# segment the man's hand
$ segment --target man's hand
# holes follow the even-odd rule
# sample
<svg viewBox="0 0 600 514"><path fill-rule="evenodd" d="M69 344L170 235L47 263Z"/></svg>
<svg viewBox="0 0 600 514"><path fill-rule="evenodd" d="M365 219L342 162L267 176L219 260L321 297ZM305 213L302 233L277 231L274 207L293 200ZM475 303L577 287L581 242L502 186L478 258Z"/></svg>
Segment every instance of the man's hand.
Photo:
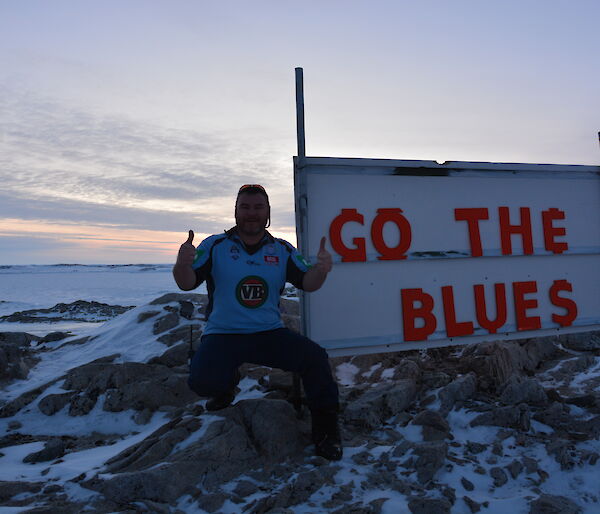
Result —
<svg viewBox="0 0 600 514"><path fill-rule="evenodd" d="M332 268L332 256L325 248L326 237L322 237L319 250L317 254L317 261L314 267L320 271L325 273L329 273Z"/></svg>
<svg viewBox="0 0 600 514"><path fill-rule="evenodd" d="M328 273L332 270L332 257L325 247L326 239L324 236L320 242L319 250L317 254L317 261L304 275L302 287L304 291L310 292L318 290L324 283Z"/></svg>
<svg viewBox="0 0 600 514"><path fill-rule="evenodd" d="M195 259L196 252L196 248L192 244L194 238L194 234L193 230L189 230L189 235L187 240L181 246L178 253L177 261L176 265L191 266Z"/></svg>
<svg viewBox="0 0 600 514"><path fill-rule="evenodd" d="M183 290L189 290L193 289L196 283L196 276L192 266L195 259L196 249L192 244L194 237L194 232L190 229L189 232L188 239L181 246L179 250L175 266L173 268L173 276L178 286Z"/></svg>

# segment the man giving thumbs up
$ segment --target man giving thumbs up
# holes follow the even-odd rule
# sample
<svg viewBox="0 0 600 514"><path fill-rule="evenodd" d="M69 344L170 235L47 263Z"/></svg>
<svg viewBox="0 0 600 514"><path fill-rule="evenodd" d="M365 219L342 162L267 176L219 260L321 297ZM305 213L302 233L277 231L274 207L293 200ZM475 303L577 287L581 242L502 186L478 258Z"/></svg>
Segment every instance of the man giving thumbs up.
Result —
<svg viewBox="0 0 600 514"><path fill-rule="evenodd" d="M235 389L240 379L239 366L247 362L299 373L302 378L308 405L311 411L313 440L317 454L331 460L338 460L343 456L337 419L338 403L338 389L332 375L326 351L313 341L284 327L279 310L279 298L287 281L308 292L319 290L332 268L332 257L326 249L326 239L322 237L315 265L311 266L293 246L284 240L275 238L266 230L270 223L270 207L267 193L261 185L243 185L238 192L235 207L236 226L224 233L207 237L196 249L193 244L194 233L190 229L187 241L181 245L173 271L176 283L182 290L192 290L206 280L209 301L206 312L207 320L199 346L192 360L189 381L190 388L200 395L211 397L205 406L209 410L217 410L229 406L235 398Z"/></svg>
<svg viewBox="0 0 600 514"><path fill-rule="evenodd" d="M193 245L194 233L191 229L189 232L188 239L182 244L179 250L176 263L173 269L174 278L176 282L181 289L188 290L193 289L196 281L196 276L192 268L192 265L196 256L196 249Z"/></svg>

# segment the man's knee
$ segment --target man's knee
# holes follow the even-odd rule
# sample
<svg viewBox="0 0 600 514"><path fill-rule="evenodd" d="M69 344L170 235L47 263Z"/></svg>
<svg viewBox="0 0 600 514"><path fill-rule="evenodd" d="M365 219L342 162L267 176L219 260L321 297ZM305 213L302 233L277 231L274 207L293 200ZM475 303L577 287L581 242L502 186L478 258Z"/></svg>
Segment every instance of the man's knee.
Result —
<svg viewBox="0 0 600 514"><path fill-rule="evenodd" d="M221 393L227 389L230 378L232 365L228 356L223 353L222 342L215 336L203 336L199 347L195 354L190 365L190 373L188 379L188 385L190 389L200 396L213 396Z"/></svg>
<svg viewBox="0 0 600 514"><path fill-rule="evenodd" d="M188 379L188 385L190 389L200 396L213 396L222 392L227 388L227 371L216 366L207 366L202 362L198 360L194 360L190 368L190 373Z"/></svg>
<svg viewBox="0 0 600 514"><path fill-rule="evenodd" d="M303 364L302 367L304 373L324 373L329 374L330 368L329 357L325 349L308 338L304 350Z"/></svg>
<svg viewBox="0 0 600 514"><path fill-rule="evenodd" d="M206 380L207 377L202 375L191 370L188 379L188 385L190 389L200 396L211 396L214 394L216 384L211 382L210 380Z"/></svg>
<svg viewBox="0 0 600 514"><path fill-rule="evenodd" d="M329 357L325 349L323 348L315 342L309 339L310 342L308 348L308 353L309 357L312 361L323 362L328 362Z"/></svg>

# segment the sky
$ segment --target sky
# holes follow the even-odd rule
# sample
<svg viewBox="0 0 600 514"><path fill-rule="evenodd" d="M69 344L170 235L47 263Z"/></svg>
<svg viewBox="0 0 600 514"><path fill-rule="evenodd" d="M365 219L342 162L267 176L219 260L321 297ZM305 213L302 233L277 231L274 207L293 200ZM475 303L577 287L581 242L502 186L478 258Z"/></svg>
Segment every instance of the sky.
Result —
<svg viewBox="0 0 600 514"><path fill-rule="evenodd" d="M262 183L269 192L272 208L272 233L295 243L292 155L296 154L294 67L304 68L307 156L317 156L599 165L600 71L598 63L600 4L597 0L452 0L289 1L281 0L182 1L0 0L0 265L71 263L169 263L191 228L197 233L195 241L233 226L233 203L240 184Z"/></svg>

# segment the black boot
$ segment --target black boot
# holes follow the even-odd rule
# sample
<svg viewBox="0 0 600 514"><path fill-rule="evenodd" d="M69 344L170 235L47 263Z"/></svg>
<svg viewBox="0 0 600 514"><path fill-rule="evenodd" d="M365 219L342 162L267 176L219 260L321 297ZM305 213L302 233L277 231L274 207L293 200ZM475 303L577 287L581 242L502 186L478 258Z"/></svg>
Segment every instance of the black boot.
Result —
<svg viewBox="0 0 600 514"><path fill-rule="evenodd" d="M212 397L207 401L206 406L206 411L215 411L223 409L227 407L232 403L235 398L237 386L239 383L241 377L239 371L240 370L235 370L234 381L231 388L227 391L216 396Z"/></svg>
<svg viewBox="0 0 600 514"><path fill-rule="evenodd" d="M315 445L315 454L330 460L340 460L342 456L342 449L340 433L338 423L337 409L334 408L330 409L311 409L312 427L312 438Z"/></svg>

